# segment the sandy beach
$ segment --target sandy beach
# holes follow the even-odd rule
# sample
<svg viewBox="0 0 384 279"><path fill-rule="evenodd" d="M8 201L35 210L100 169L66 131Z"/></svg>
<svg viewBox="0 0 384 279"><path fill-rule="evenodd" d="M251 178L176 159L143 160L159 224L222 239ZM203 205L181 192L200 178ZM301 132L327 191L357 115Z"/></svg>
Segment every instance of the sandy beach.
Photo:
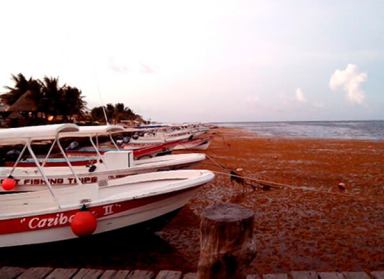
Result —
<svg viewBox="0 0 384 279"><path fill-rule="evenodd" d="M39 246L2 249L0 265L33 266L116 268L158 270L163 269L195 271L199 255L199 216L204 208L213 204L225 202L237 203L255 211L254 233L257 247L257 256L248 268L250 273L266 273L296 270L339 271L384 270L384 141L331 140L262 138L242 130L222 128L212 130L213 141L206 153L210 158L193 168L211 169L217 173L215 181L202 187L199 193L172 221L156 234L131 234L124 231L88 239ZM247 186L231 181L228 172L235 169L246 178ZM266 190L252 179L274 182L276 186Z"/></svg>
<svg viewBox="0 0 384 279"><path fill-rule="evenodd" d="M210 158L197 167L206 168L219 172L214 183L205 186L200 193L161 233L163 238L193 264L197 263L198 258L199 224L198 216L205 207L211 204L221 202L231 202L240 204L255 211L255 226L254 230L258 254L249 267L250 273L255 272L264 273L294 270L314 270L325 271L346 270L350 271L363 270L379 270L384 269L384 141L335 140L260 138L243 130L222 128L214 131L214 141L206 153ZM245 177L285 184L293 187L279 187L263 190L250 179L245 181L257 187L246 186L231 182L228 175L220 174L241 168L240 174Z"/></svg>

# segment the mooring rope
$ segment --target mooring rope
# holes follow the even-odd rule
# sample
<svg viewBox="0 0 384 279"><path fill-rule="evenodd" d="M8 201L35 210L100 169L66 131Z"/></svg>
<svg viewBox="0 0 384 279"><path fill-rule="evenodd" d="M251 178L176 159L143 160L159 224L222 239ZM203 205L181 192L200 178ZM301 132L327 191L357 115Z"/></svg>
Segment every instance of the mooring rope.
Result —
<svg viewBox="0 0 384 279"><path fill-rule="evenodd" d="M205 154L207 158L213 162L214 164L218 166L224 170L230 170L230 169L219 163L210 156L211 155Z"/></svg>
<svg viewBox="0 0 384 279"><path fill-rule="evenodd" d="M292 185L281 183L264 180L251 177L248 177L240 175L235 171L221 164L215 160L210 156L206 154L206 157L210 160L217 166L221 167L225 171L230 171L228 172L215 171L211 171L220 175L224 175L230 177L230 179L242 184L250 186L254 189L258 188L257 186L246 182L246 180L251 181L262 186L277 188L288 188L294 190L298 190L314 192L329 194L355 198L360 199L364 199L365 201L368 197L366 198L352 194L336 192L333 192L315 189L313 187L301 186ZM269 188L262 187L265 190Z"/></svg>

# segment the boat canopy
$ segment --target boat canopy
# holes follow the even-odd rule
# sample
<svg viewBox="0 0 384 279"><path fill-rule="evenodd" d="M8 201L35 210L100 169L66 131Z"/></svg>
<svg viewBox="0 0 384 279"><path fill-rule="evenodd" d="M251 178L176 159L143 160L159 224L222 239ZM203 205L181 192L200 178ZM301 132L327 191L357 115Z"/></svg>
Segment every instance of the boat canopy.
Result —
<svg viewBox="0 0 384 279"><path fill-rule="evenodd" d="M60 138L69 137L88 137L100 135L107 135L111 133L121 132L125 131L124 127L117 125L103 125L99 126L79 126L79 130L74 132L64 133L60 133Z"/></svg>
<svg viewBox="0 0 384 279"><path fill-rule="evenodd" d="M79 130L79 128L76 124L68 123L63 124L55 124L47 125L33 126L13 128L1 129L0 132L0 144L16 144L25 143L29 141L50 140L55 139L59 133L75 132Z"/></svg>

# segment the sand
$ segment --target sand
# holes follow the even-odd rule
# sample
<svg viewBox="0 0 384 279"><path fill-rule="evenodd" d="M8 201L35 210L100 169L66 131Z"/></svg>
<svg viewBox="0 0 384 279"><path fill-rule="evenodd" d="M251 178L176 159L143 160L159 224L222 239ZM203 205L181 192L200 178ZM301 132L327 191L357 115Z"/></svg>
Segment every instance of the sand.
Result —
<svg viewBox="0 0 384 279"><path fill-rule="evenodd" d="M222 128L213 130L213 141L206 153L210 159L194 167L208 169L218 172L215 181L202 187L196 197L189 202L169 224L156 234L130 234L124 231L88 239L37 246L1 249L0 265L33 266L113 268L158 270L163 269L195 271L199 255L199 216L204 208L213 204L225 202L237 203L255 211L254 233L257 249L257 256L248 268L249 273L265 273L295 270L339 271L384 270L384 141L324 140L304 139L261 138L241 130ZM253 186L231 182L228 172L241 168L238 173L249 178L265 180L287 185L266 190L250 179L245 181Z"/></svg>
<svg viewBox="0 0 384 279"><path fill-rule="evenodd" d="M294 270L310 270L327 271L344 270L351 271L384 269L384 141L329 140L317 139L258 138L253 134L240 130L222 128L214 130L214 140L206 154L211 158L198 166L219 172L214 183L204 186L197 197L160 233L162 237L194 266L198 262L199 222L198 216L205 207L214 203L229 202L240 204L255 211L255 224L254 233L258 254L249 267L249 272L267 273ZM237 172L246 177L275 182L291 186L273 188L265 191L251 179L245 180L256 188L231 182L228 175L222 174L240 168L244 170Z"/></svg>

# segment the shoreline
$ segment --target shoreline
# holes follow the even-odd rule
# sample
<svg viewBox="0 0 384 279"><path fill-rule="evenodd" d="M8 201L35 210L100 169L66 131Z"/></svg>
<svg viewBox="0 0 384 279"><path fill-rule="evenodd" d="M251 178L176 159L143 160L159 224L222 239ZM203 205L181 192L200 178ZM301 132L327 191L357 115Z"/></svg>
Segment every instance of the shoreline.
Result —
<svg viewBox="0 0 384 279"><path fill-rule="evenodd" d="M296 121L258 122L243 122L233 123L231 122L218 124L215 127L226 129L242 130L256 137L265 138L298 139L335 140L352 140L375 141L380 141L384 140L384 121L380 120L378 121ZM366 125L361 125L362 122Z"/></svg>
<svg viewBox="0 0 384 279"><path fill-rule="evenodd" d="M282 140L288 140L286 141L293 140L306 140L327 141L350 141L355 142L353 141L361 142L384 142L384 139L377 139L371 138L373 139L345 138L337 138L315 137L307 137L301 136L303 137L285 136L271 136L256 134L258 133L245 129L247 128L234 128L225 127L221 128L218 129L221 129L236 130L245 134L244 136L245 138L264 139L275 140L273 139Z"/></svg>
<svg viewBox="0 0 384 279"><path fill-rule="evenodd" d="M199 169L209 169L217 173L214 181L200 188L199 193L158 233L132 235L125 231L101 235L95 238L31 247L5 248L0 259L0 265L70 267L144 269L156 271L165 269L195 272L199 255L200 214L204 208L215 203L228 202L236 203L254 210L256 216L254 229L257 251L256 257L248 268L248 274L261 274L283 272L295 270L338 271L384 270L384 142L368 141L267 138L249 137L250 133L234 128L220 128L212 130L213 142L206 152L208 159L192 168ZM266 190L249 181L256 189L230 180L229 170L239 170L240 175L250 178L260 179L297 187L293 188L283 187ZM345 183L345 189L340 191L339 182Z"/></svg>
<svg viewBox="0 0 384 279"><path fill-rule="evenodd" d="M188 205L197 217L205 207L216 202L234 202L254 210L256 214L255 233L258 254L249 267L249 273L256 272L261 274L281 272L289 270L317 270L321 271L344 270L371 270L384 268L384 241L382 213L384 209L384 141L369 141L313 139L294 139L250 137L252 133L245 131L234 128L220 128L214 130L215 139L206 153L219 164L214 163L208 159L194 168L206 168L214 171L225 172L218 164L227 168L226 172L240 168L242 176L294 186L293 188L282 188L265 191L260 188L254 190L249 187L231 182L228 175L218 174L214 183L204 186L198 197ZM173 246L182 251L186 249L181 238L189 236L198 243L198 231L186 233L180 232L176 227L187 228L181 218L175 218L169 226L169 235L165 229L163 237ZM198 258L198 250L190 251L185 256L196 262ZM345 183L345 190L340 190L339 183Z"/></svg>

